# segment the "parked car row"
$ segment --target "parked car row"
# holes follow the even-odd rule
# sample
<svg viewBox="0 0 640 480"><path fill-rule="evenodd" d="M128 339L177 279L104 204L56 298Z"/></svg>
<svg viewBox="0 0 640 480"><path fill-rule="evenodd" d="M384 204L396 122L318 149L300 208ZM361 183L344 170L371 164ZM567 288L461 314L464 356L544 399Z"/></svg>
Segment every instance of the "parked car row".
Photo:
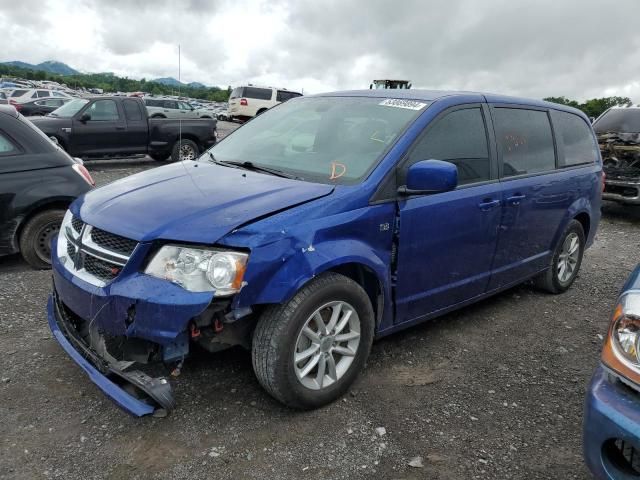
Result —
<svg viewBox="0 0 640 480"><path fill-rule="evenodd" d="M185 101L148 97L144 97L144 103L148 112L149 118L183 118L187 119L200 118L216 118L214 114L210 111L205 109L196 109Z"/></svg>

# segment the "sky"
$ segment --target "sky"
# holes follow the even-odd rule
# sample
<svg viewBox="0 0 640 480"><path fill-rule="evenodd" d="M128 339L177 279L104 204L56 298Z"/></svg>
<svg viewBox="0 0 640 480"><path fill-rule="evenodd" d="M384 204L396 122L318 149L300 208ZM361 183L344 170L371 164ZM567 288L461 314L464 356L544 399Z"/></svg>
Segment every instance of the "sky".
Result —
<svg viewBox="0 0 640 480"><path fill-rule="evenodd" d="M34 63L55 59L83 72L110 72L132 78L178 77L178 44L181 48L181 81L223 86L251 83L316 93L334 90L368 88L373 78L411 79L414 88L474 90L532 97L563 96L580 100L611 95L629 96L635 102L640 102L640 30L633 25L640 16L640 0L619 0L609 5L600 0L273 0L0 0L0 61L19 60Z"/></svg>

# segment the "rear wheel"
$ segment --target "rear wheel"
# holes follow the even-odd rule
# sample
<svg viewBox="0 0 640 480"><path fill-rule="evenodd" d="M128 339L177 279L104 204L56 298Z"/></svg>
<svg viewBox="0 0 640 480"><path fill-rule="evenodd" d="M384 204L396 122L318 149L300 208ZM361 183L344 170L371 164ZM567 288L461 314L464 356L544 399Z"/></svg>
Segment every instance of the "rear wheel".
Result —
<svg viewBox="0 0 640 480"><path fill-rule="evenodd" d="M39 269L51 268L51 243L54 237L58 234L64 215L64 210L53 209L41 212L29 219L23 228L20 236L19 243L22 256L32 267Z"/></svg>
<svg viewBox="0 0 640 480"><path fill-rule="evenodd" d="M576 220L572 220L567 227L560 240L557 246L553 256L548 270L538 276L534 280L536 286L550 293L562 293L569 289L575 280L579 271L581 264L585 246L585 234L581 223Z"/></svg>
<svg viewBox="0 0 640 480"><path fill-rule="evenodd" d="M318 277L304 287L286 304L273 306L267 309L260 318L252 341L252 357L254 370L261 385L276 399L291 407L305 409L317 408L335 400L345 393L364 366L372 344L375 324L373 310L366 292L353 280L335 273L327 273Z"/></svg>
<svg viewBox="0 0 640 480"><path fill-rule="evenodd" d="M172 150L171 159L175 162L179 161L194 160L198 157L199 151L197 144L191 140L186 139L182 139L181 141L176 142Z"/></svg>

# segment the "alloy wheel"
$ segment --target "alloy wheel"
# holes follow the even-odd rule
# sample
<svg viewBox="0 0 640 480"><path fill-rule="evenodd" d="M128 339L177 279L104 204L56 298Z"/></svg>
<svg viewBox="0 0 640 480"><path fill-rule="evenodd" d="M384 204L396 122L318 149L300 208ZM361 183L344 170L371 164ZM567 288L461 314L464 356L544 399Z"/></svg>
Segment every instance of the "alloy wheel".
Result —
<svg viewBox="0 0 640 480"><path fill-rule="evenodd" d="M360 319L354 307L343 301L333 301L322 306L313 312L305 322L298 336L294 353L294 370L299 381L306 387L312 390L320 390L328 387L342 378L354 361L360 342Z"/></svg>
<svg viewBox="0 0 640 480"><path fill-rule="evenodd" d="M568 282L576 272L576 268L579 260L580 250L580 240L577 234L572 232L565 239L562 249L558 258L557 271L558 279L563 283Z"/></svg>

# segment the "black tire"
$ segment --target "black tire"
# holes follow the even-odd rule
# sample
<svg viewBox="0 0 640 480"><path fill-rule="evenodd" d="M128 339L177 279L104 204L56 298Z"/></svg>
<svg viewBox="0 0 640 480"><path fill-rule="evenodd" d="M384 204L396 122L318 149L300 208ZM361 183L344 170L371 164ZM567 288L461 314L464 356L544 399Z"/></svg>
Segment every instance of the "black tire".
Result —
<svg viewBox="0 0 640 480"><path fill-rule="evenodd" d="M268 110L266 109L261 109L257 111L256 116L258 116L262 114Z"/></svg>
<svg viewBox="0 0 640 480"><path fill-rule="evenodd" d="M560 238L553 255L548 269L544 272L534 278L534 285L540 289L553 294L563 293L569 289L577 277L581 264L585 247L585 234L581 223L574 219L569 224ZM563 253L563 249L568 237L576 234L579 242L577 256L577 260L569 278L561 280L559 272L560 262L560 257Z"/></svg>
<svg viewBox="0 0 640 480"><path fill-rule="evenodd" d="M313 409L332 402L344 394L364 367L370 351L375 329L375 319L370 300L365 291L354 281L347 277L334 273L326 273L319 276L305 286L286 304L270 306L264 312L260 318L253 336L252 349L253 368L259 382L268 393L287 406L300 409ZM344 301L353 307L360 320L360 341L351 364L338 380L327 387L316 390L311 389L302 384L296 375L293 358L295 352L297 339L310 316L319 308L331 301Z"/></svg>
<svg viewBox="0 0 640 480"><path fill-rule="evenodd" d="M26 262L36 269L46 269L51 267L51 254L50 247L51 241L58 232L64 216L65 211L60 209L51 209L39 213L30 218L24 226L21 231L19 242L21 253Z"/></svg>
<svg viewBox="0 0 640 480"><path fill-rule="evenodd" d="M188 160L194 160L198 157L199 153L199 149L197 144L191 140L187 139L183 139L175 143L171 155L171 160L175 162L181 161L182 159L180 155L180 148L189 148L192 152L193 158L189 158Z"/></svg>

